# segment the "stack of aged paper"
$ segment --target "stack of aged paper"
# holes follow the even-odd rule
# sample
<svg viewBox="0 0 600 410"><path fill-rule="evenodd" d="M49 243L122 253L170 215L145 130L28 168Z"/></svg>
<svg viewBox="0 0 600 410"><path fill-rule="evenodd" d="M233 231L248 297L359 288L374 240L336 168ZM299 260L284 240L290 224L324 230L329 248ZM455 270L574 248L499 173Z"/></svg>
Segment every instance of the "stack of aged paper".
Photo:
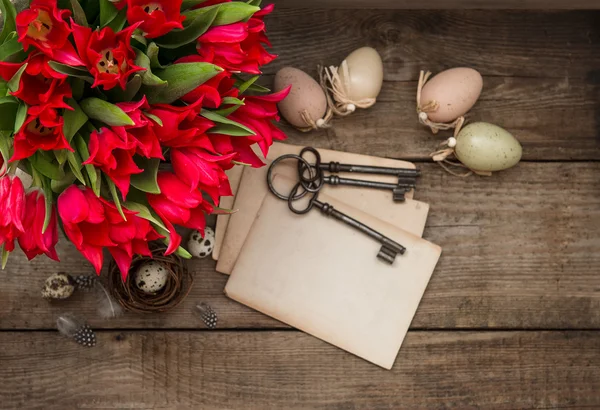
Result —
<svg viewBox="0 0 600 410"><path fill-rule="evenodd" d="M215 252L213 256L217 261L217 271L231 275L225 289L226 294L233 299L387 369L391 368L441 253L441 248L421 238L429 209L428 204L413 199L413 192L408 192L404 203L393 202L391 191L343 186L324 186L319 195L320 200L364 223L406 247L406 254L397 256L392 266L375 258L380 247L378 242L338 221L323 215L316 209L304 215L296 215L289 210L287 204L270 193L266 184L267 167L258 169L247 168L229 173L235 197L223 198L221 208L231 206L235 213L217 217ZM354 164L414 168L413 163L361 155L319 149L323 162L335 161ZM297 170L293 160L275 168L275 183L282 192L290 190L297 180ZM286 153L298 154L302 147L277 143L271 148L266 163ZM392 182L395 177L353 174L349 177Z"/></svg>

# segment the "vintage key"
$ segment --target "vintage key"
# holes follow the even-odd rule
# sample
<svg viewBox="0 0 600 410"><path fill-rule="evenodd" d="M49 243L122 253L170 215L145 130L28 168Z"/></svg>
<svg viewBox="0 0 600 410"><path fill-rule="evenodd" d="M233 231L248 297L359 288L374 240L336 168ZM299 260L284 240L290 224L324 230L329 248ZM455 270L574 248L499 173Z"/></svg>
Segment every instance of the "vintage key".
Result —
<svg viewBox="0 0 600 410"><path fill-rule="evenodd" d="M393 264L397 255L405 254L406 248L393 240L364 224L349 216L337 210L330 204L318 200L318 191L314 192L305 209L298 209L293 206L294 198L298 198L298 190L302 187L302 183L298 182L287 197L289 209L296 214L306 214L314 207L318 208L323 214L343 222L352 227L366 234L380 243L381 247L377 255L379 259L389 264Z"/></svg>
<svg viewBox="0 0 600 410"><path fill-rule="evenodd" d="M304 178L303 174L300 174L301 184L306 191L313 193L321 189L322 184L354 186L359 187L391 190L393 194L393 200L399 202L405 201L405 193L415 187L415 183L404 181L397 183L388 183L376 181L371 181L354 179L339 177L335 175L323 176L321 171L316 171L319 176L318 180L311 181L312 178Z"/></svg>

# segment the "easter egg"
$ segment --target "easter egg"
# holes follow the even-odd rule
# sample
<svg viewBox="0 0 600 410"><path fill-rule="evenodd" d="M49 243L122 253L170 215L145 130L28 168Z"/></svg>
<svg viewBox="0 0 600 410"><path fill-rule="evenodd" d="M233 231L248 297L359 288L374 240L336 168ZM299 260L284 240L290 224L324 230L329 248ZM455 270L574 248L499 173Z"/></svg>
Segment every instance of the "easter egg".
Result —
<svg viewBox="0 0 600 410"><path fill-rule="evenodd" d="M519 142L514 136L504 129L496 125L484 122L474 122L462 128L456 138L456 145L454 148L454 154L462 163L471 169L479 171L498 171L510 168L517 164L520 160L522 155L522 148Z"/></svg>
<svg viewBox="0 0 600 410"><path fill-rule="evenodd" d="M135 274L135 284L139 289L148 294L154 294L164 288L167 282L169 275L167 268L159 262L150 261L140 265Z"/></svg>
<svg viewBox="0 0 600 410"><path fill-rule="evenodd" d="M301 116L304 110L315 123L325 115L327 108L327 102L325 94L320 85L311 77L301 70L291 67L285 67L277 71L274 82L274 91L278 92L286 88L291 85L291 91L285 99L278 103L278 107L283 117L293 126L301 128L309 126Z"/></svg>
<svg viewBox="0 0 600 410"><path fill-rule="evenodd" d="M439 106L436 111L428 111L427 115L430 120L434 122L443 123L451 122L467 113L475 104L481 93L483 85L483 81L479 72L471 68L460 67L446 70L436 75L424 84L421 94L421 105L422 107L432 101L438 102Z"/></svg>
<svg viewBox="0 0 600 410"><path fill-rule="evenodd" d="M65 299L71 296L75 290L75 286L72 279L68 274L64 273L54 273L47 278L44 285L42 289L42 296L47 299Z"/></svg>
<svg viewBox="0 0 600 410"><path fill-rule="evenodd" d="M353 101L359 101L365 99L373 99L378 96L382 86L383 80L383 64L380 56L376 50L370 47L361 47L348 55L344 61L347 68L347 72L344 68L344 62L338 69L338 73L340 77L342 84L347 84L346 97Z"/></svg>
<svg viewBox="0 0 600 410"><path fill-rule="evenodd" d="M199 258L204 258L211 254L214 248L215 238L215 233L213 229L207 226L204 231L204 236L198 231L194 231L190 236L188 243L187 249L194 257Z"/></svg>

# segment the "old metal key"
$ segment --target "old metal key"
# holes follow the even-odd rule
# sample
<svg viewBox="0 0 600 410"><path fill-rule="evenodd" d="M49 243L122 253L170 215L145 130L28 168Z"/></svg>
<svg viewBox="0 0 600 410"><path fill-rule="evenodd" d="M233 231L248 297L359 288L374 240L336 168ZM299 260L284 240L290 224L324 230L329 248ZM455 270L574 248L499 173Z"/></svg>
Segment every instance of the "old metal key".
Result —
<svg viewBox="0 0 600 410"><path fill-rule="evenodd" d="M393 194L393 200L400 202L405 201L405 193L415 187L415 183L408 182L390 183L375 181L360 180L340 177L334 175L326 176L322 176L315 181L309 182L302 177L302 175L300 176L302 187L309 192L315 192L321 189L322 184L354 186L359 187L391 190Z"/></svg>
<svg viewBox="0 0 600 410"><path fill-rule="evenodd" d="M287 159L296 159L299 163L306 167L303 171L299 165L299 172L305 172L306 169L310 174L308 179L313 179L315 173L320 173L321 171L311 168L309 163L299 155L288 154L280 157L270 164L267 174L267 183L270 191L279 198L288 202L288 206L291 211L297 214L306 214L314 207L318 208L323 214L343 222L376 240L381 244L377 257L388 264L392 264L398 254L405 254L406 248L398 243L366 225L347 215L337 210L329 203L318 201L318 195L322 183L315 189L310 191L305 189L302 181L298 182L287 197L276 190L273 184L273 168L281 161ZM297 209L294 205L295 201L307 195L310 192L312 195L305 209ZM300 188L304 188L302 192L298 192Z"/></svg>
<svg viewBox="0 0 600 410"><path fill-rule="evenodd" d="M306 214L314 207L318 208L324 216L328 216L343 222L348 225L366 234L380 243L381 247L377 255L379 259L389 264L392 264L398 254L405 254L406 248L388 237L371 228L363 223L337 210L327 202L322 202L318 200L318 192L314 192L305 209L298 209L294 207L293 203L299 189L303 184L297 183L290 193L288 200L288 206L291 211L297 214Z"/></svg>

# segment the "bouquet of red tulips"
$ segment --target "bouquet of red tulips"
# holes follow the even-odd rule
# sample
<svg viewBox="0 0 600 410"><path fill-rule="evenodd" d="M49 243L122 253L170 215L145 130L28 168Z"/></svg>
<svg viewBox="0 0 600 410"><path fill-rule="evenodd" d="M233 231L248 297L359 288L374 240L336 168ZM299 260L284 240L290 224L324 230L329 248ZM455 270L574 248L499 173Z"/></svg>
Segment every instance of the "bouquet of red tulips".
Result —
<svg viewBox="0 0 600 410"><path fill-rule="evenodd" d="M256 85L261 66L276 58L263 47L268 45L263 17L272 11L272 5L261 9L258 1L202 0L32 0L28 8L18 13L10 0L0 0L4 24L0 37L0 208L0 240L3 268L17 241L28 259L44 254L57 261L58 224L69 239L100 273L104 248L108 249L125 278L134 254L150 255L148 241L163 240L168 244L167 254L175 252L189 258L174 225L203 230L206 216L218 209L220 196L232 195L225 171L236 165L263 166L251 146L256 143L265 156L272 141L286 138L271 122L278 119L276 105L289 91L268 95L269 90ZM17 177L18 172L30 178Z"/></svg>

